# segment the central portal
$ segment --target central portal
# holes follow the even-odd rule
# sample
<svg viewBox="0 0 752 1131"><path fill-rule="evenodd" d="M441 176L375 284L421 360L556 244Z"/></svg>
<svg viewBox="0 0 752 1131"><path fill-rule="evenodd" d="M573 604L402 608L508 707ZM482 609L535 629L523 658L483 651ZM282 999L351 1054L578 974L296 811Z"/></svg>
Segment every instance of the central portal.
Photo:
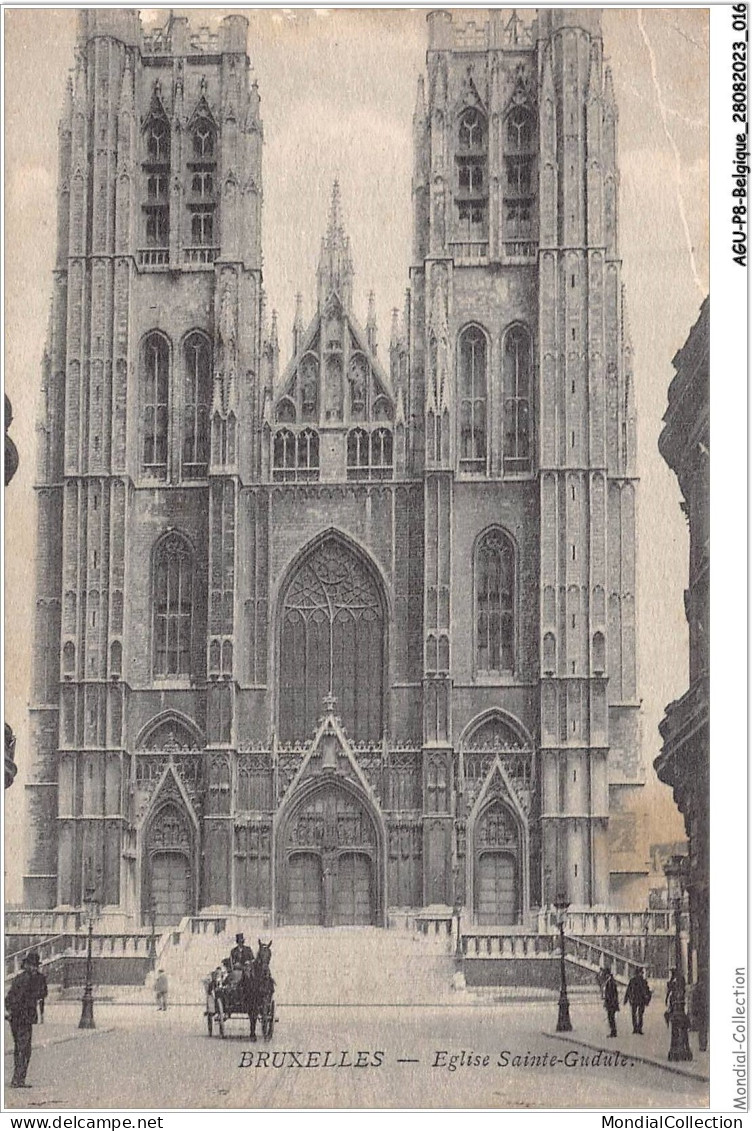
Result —
<svg viewBox="0 0 752 1131"><path fill-rule="evenodd" d="M278 913L280 923L317 926L372 925L379 921L378 845L375 825L365 803L349 789L336 782L328 781L322 783L306 795L293 810L282 832L278 882Z"/></svg>

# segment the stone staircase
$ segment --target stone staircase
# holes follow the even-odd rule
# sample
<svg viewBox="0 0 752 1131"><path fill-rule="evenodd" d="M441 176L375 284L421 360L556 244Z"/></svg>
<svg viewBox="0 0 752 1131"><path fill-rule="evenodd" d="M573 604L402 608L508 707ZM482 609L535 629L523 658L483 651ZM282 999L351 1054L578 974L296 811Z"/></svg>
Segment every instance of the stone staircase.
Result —
<svg viewBox="0 0 752 1131"><path fill-rule="evenodd" d="M288 1005L434 1004L450 996L455 964L446 942L440 947L415 931L387 930L374 927L311 928L301 927L279 927L262 933L264 941L272 938L272 971L277 987L277 1003ZM201 980L227 956L235 943L234 932L227 930L219 933L175 933L176 943L166 942L158 957L158 965L168 975L171 1002L198 1003L202 998ZM256 950L257 940L246 932L247 941ZM151 974L147 981L147 990L154 980Z"/></svg>

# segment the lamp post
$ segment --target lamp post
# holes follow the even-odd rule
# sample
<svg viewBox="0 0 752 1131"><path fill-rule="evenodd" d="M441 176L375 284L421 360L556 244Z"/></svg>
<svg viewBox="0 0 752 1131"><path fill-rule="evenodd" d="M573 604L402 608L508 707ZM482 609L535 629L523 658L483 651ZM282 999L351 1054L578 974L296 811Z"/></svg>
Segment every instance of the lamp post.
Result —
<svg viewBox="0 0 752 1131"><path fill-rule="evenodd" d="M686 983L683 972L681 936L681 912L684 889L687 857L675 854L663 865L667 883L668 902L673 906L675 918L675 969L668 984L669 1010L669 1019L671 1034L671 1041L668 1056L669 1061L690 1061L694 1058L689 1045L688 1031L689 1025L685 1009Z"/></svg>
<svg viewBox="0 0 752 1131"><path fill-rule="evenodd" d="M569 903L564 895L558 895L554 903L557 913L560 938L560 986L558 1016L556 1028L556 1032L572 1032L569 1003L567 991L565 961L565 921Z"/></svg>
<svg viewBox="0 0 752 1131"><path fill-rule="evenodd" d="M459 890L459 880L460 870L459 863L455 862L453 866L453 884L454 900L452 913L455 927L455 959L460 962L463 958L461 932L461 904Z"/></svg>
<svg viewBox="0 0 752 1131"><path fill-rule="evenodd" d="M156 906L154 896L152 896L149 903L148 910L148 915L150 927L149 954L149 967L152 972L156 968L156 939L155 935L156 915Z"/></svg>
<svg viewBox="0 0 752 1131"><path fill-rule="evenodd" d="M81 1016L78 1027L82 1029L95 1029L93 1010L93 991L92 982L93 978L92 957L93 926L99 910L94 887L87 887L84 901L88 921L88 927L86 973L86 979L82 1002Z"/></svg>

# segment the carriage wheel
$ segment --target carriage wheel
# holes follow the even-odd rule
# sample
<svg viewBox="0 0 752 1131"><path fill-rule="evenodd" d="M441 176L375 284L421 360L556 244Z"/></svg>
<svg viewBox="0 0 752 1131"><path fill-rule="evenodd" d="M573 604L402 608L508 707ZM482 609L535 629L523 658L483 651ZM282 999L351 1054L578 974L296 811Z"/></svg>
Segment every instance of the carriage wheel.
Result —
<svg viewBox="0 0 752 1131"><path fill-rule="evenodd" d="M264 1040L270 1040L273 1034L275 1017L274 1014L274 1000L272 999L264 1005L262 1013L262 1032Z"/></svg>

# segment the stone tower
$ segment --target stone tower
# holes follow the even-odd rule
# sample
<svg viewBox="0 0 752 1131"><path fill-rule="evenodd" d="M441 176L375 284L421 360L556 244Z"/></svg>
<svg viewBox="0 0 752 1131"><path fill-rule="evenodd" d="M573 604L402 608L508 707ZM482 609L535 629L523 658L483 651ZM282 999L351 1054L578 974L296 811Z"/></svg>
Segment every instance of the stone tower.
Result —
<svg viewBox="0 0 752 1131"><path fill-rule="evenodd" d="M230 14L212 35L207 28L192 33L185 18L171 18L164 28L147 32L134 11L114 10L81 13L75 66L59 130L58 235L52 312L44 365L44 401L40 426L38 574L32 721L37 766L29 789L32 849L24 896L28 906L78 906L90 886L110 910L132 906L142 854L134 840L131 749L158 702L199 723L209 747L228 743L233 720L237 482L258 464L261 267L260 237L262 132L257 87L250 82L246 18ZM190 790L191 774L162 783L179 794ZM152 681L147 655L153 631L159 652ZM152 611L148 598L153 585L163 592ZM190 608L190 625L181 624L181 609ZM198 862L194 831L178 830L189 837Z"/></svg>
<svg viewBox="0 0 752 1131"><path fill-rule="evenodd" d="M429 14L428 82L419 81L414 123L414 239L410 368L411 470L425 480L424 750L462 774L455 752L469 716L493 706L522 721L534 737L538 754L536 816L529 824L529 877L522 879L533 903L550 903L561 892L575 905L601 905L626 894L635 865L633 789L643 781L638 749L635 655L635 426L630 347L625 325L618 247L616 113L610 72L604 68L599 11L559 9L526 14L492 11L482 26L443 11ZM450 812L434 821L427 843L430 902L446 900L451 821ZM494 539L497 553L490 571L475 564L474 588L462 582L471 548ZM458 783L455 817L472 819L473 791ZM491 641L491 616L506 623L508 640ZM475 871L468 857L465 872L470 885Z"/></svg>

